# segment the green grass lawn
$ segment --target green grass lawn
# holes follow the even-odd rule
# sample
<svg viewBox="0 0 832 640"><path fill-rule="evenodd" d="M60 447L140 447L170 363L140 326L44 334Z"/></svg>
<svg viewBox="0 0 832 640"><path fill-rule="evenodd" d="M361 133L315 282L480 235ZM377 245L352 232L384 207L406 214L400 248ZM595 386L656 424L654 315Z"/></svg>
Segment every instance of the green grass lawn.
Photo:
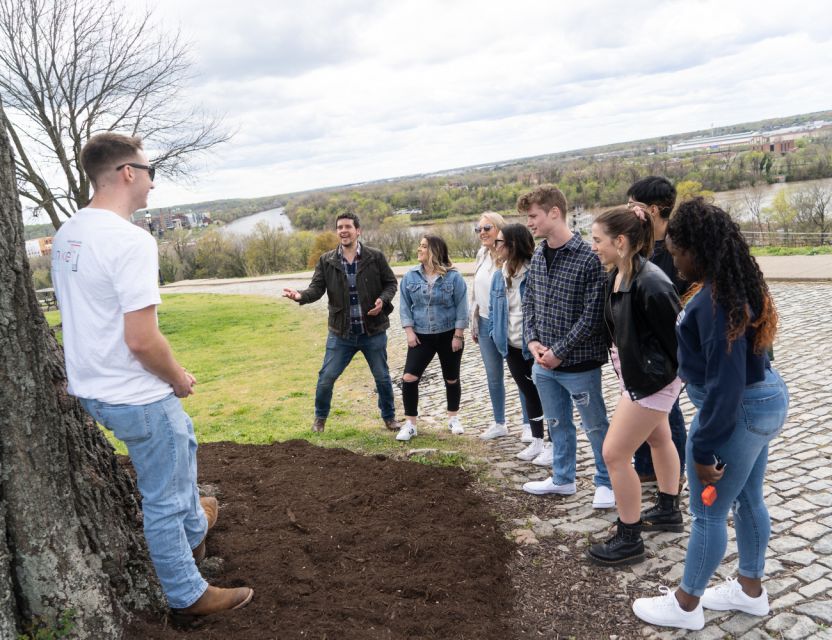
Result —
<svg viewBox="0 0 832 640"><path fill-rule="evenodd" d="M827 255L832 254L832 246L827 245L814 247L752 247L751 251L753 256L782 256L805 255Z"/></svg>
<svg viewBox="0 0 832 640"><path fill-rule="evenodd" d="M397 443L392 432L385 429L378 413L374 381L360 353L336 384L331 414L324 434L313 434L310 429L314 414L314 398L317 375L323 356L326 337L326 312L263 297L202 294L172 294L163 296L164 303L159 307L159 326L170 342L178 361L197 377L196 393L183 401L186 411L192 416L199 442L224 441L264 444L298 438L326 446L340 446L362 452L401 455L411 448L437 448L452 453L418 458L420 462L454 465L464 464L468 454L480 451L480 443L425 431L412 443ZM53 327L61 321L58 312L48 312L47 317ZM120 453L127 453L122 444L109 436Z"/></svg>

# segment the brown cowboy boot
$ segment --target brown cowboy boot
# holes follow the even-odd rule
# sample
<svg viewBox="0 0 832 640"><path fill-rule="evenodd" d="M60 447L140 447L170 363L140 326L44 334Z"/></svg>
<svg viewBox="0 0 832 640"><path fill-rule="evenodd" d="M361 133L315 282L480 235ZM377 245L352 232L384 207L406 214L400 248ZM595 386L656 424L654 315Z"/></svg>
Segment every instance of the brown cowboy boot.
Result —
<svg viewBox="0 0 832 640"><path fill-rule="evenodd" d="M252 600L254 592L250 587L224 588L209 586L198 600L187 608L177 609L171 608L171 619L174 624L186 625L192 622L197 618L221 612L243 608Z"/></svg>
<svg viewBox="0 0 832 640"><path fill-rule="evenodd" d="M207 534L215 525L218 518L218 502L216 498L212 497L200 497L200 503L205 513L207 521L207 526L206 535L200 543L193 550L193 556L197 564L201 562L205 557L206 553L206 544Z"/></svg>

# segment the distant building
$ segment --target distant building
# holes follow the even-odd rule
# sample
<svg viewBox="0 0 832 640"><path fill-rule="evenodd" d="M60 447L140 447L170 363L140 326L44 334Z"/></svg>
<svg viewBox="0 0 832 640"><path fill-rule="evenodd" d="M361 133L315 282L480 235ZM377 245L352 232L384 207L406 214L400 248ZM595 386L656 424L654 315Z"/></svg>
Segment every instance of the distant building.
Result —
<svg viewBox="0 0 832 640"><path fill-rule="evenodd" d="M820 129L828 128L832 123L824 121L814 121L806 124L766 131L750 131L714 136L705 136L684 140L668 145L667 152L680 152L696 150L707 150L718 151L752 149L772 153L786 153L794 151L796 146L794 141Z"/></svg>
<svg viewBox="0 0 832 640"><path fill-rule="evenodd" d="M29 240L25 243L27 255L29 258L51 255L52 249L52 236L48 237L45 237Z"/></svg>

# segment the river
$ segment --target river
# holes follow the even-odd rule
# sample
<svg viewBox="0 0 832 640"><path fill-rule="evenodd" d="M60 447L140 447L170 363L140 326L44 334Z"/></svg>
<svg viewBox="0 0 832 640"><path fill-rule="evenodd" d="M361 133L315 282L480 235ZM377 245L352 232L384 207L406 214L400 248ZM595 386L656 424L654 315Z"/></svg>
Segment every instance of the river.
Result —
<svg viewBox="0 0 832 640"><path fill-rule="evenodd" d="M265 222L270 226L277 229L281 229L287 233L291 233L293 229L290 221L286 215L283 207L279 207L236 219L221 228L224 233L230 233L241 236L251 234L258 223Z"/></svg>

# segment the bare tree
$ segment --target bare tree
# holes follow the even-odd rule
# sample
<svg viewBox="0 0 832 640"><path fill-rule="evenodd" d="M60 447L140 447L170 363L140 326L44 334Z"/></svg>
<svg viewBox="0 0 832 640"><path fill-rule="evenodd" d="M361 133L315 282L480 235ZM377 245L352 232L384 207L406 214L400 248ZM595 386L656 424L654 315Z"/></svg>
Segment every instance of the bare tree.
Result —
<svg viewBox="0 0 832 640"><path fill-rule="evenodd" d="M799 192L793 197L797 213L797 220L806 230L820 233L819 244L822 245L826 243L827 236L832 230L832 190L815 185L807 189Z"/></svg>
<svg viewBox="0 0 832 640"><path fill-rule="evenodd" d="M756 226L758 231L763 232L763 221L762 204L764 192L762 187L755 185L746 189L743 194L743 199L746 211L750 216Z"/></svg>
<svg viewBox="0 0 832 640"><path fill-rule="evenodd" d="M21 196L33 202L37 211L45 211L55 228L90 200L90 183L79 162L82 145L93 133L115 130L147 138L159 171L174 178L187 175L192 157L230 138L219 120L187 106L179 94L189 76L190 62L178 33L168 37L156 28L149 10L132 19L121 4L110 0L0 0L0 88L8 115L7 130L16 151L16 177Z"/></svg>

